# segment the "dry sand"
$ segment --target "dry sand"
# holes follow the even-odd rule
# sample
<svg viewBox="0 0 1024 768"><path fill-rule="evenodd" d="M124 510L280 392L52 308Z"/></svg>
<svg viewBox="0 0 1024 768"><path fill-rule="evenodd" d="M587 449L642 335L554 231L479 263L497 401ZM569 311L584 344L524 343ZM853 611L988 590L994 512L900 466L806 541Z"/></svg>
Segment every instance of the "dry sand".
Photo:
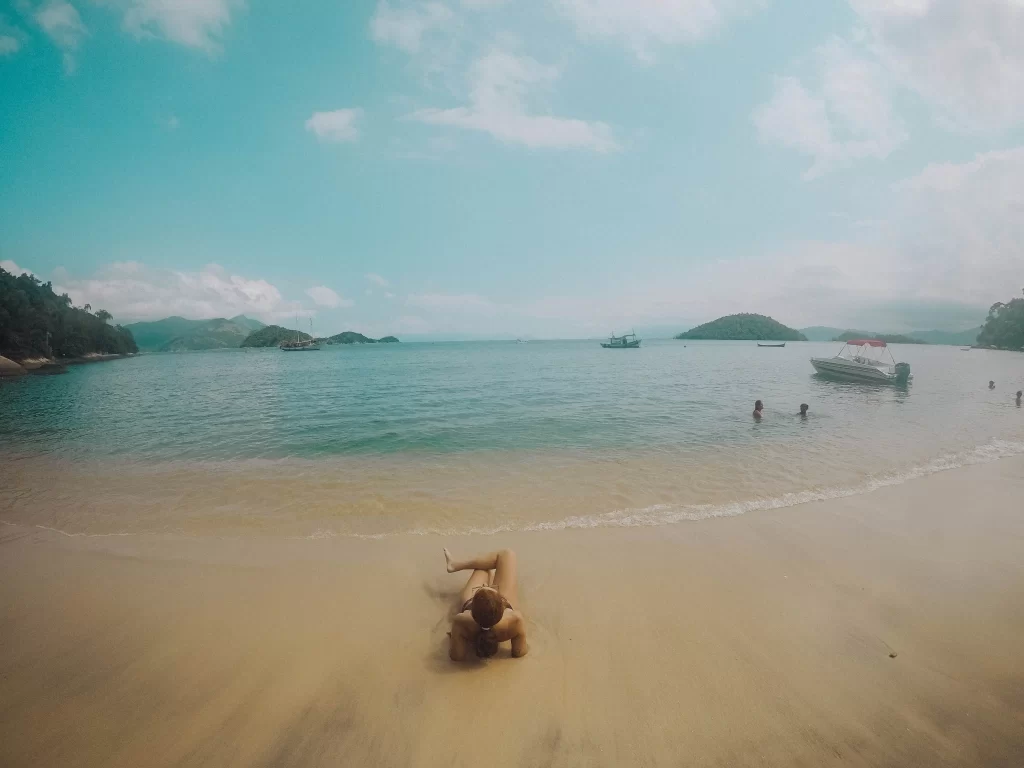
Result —
<svg viewBox="0 0 1024 768"><path fill-rule="evenodd" d="M1024 458L941 473L870 494L763 513L655 528L609 529L450 539L408 536L379 540L187 539L155 536L76 538L19 526L0 526L0 766L706 766L1023 766L1024 752ZM461 579L443 572L442 544L459 554L507 545L518 549L532 650L526 658L454 665L446 657L447 614Z"/></svg>

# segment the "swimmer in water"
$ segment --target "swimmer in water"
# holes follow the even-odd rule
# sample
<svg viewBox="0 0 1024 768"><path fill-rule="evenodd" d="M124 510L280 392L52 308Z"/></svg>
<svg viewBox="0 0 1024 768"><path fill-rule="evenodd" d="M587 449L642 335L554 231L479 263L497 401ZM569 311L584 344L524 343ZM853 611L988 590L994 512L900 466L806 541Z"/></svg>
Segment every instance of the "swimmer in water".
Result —
<svg viewBox="0 0 1024 768"><path fill-rule="evenodd" d="M805 402L800 405L800 410L799 414L801 418L807 418L809 407Z"/></svg>
<svg viewBox="0 0 1024 768"><path fill-rule="evenodd" d="M762 417L763 405L762 400L756 400L754 408L753 415L754 419L760 421Z"/></svg>

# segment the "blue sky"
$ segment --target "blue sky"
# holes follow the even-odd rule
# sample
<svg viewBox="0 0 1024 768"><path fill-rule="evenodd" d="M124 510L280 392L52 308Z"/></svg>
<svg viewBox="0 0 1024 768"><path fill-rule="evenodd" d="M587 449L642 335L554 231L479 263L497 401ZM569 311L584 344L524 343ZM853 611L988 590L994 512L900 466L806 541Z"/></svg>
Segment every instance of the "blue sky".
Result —
<svg viewBox="0 0 1024 768"><path fill-rule="evenodd" d="M16 0L0 8L0 261L52 281L79 302L107 308L120 320L247 314L271 321L312 314L318 331L358 330L379 335L591 337L629 326L688 325L734 311L762 311L792 325L829 324L898 330L975 324L990 303L1015 295L1024 283L1024 6L1023 0L507 0L273 3L235 0Z"/></svg>

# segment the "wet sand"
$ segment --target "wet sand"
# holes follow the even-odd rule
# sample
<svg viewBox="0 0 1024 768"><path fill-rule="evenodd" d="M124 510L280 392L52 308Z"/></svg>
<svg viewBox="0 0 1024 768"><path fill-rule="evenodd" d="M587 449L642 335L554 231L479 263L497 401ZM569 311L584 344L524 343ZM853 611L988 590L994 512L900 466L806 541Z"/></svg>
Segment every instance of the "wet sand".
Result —
<svg viewBox="0 0 1024 768"><path fill-rule="evenodd" d="M1024 457L940 473L872 493L778 510L657 527L557 531L477 537L400 536L378 540L140 536L77 538L22 525L0 525L0 766L713 766L1021 766L1024 757ZM517 550L532 652L527 657L457 665L446 658L447 618L461 579L443 571L442 545L456 554L509 545Z"/></svg>

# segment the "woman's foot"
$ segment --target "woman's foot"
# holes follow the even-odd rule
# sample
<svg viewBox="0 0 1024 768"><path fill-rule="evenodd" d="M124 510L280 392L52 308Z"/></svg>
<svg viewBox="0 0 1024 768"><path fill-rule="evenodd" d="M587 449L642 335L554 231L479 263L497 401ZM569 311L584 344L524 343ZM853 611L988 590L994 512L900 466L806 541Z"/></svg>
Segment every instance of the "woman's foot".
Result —
<svg viewBox="0 0 1024 768"><path fill-rule="evenodd" d="M452 560L450 553L445 547L443 550L446 562L447 573L453 573L456 569L453 567Z"/></svg>

